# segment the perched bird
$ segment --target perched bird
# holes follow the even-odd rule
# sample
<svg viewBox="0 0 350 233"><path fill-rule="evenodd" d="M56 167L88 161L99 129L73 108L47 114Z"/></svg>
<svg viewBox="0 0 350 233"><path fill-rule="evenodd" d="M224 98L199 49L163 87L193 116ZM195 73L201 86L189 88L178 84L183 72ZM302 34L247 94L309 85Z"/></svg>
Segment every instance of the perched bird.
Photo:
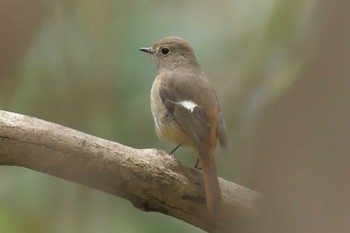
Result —
<svg viewBox="0 0 350 233"><path fill-rule="evenodd" d="M218 101L215 91L211 84L202 70L195 56L194 51L190 44L180 37L167 37L161 39L151 47L140 48L141 51L151 54L158 70L158 74L155 79L151 91L151 108L155 124L156 132L159 138L165 138L179 145L176 148L181 145L192 147L198 152L199 157L202 167L205 187L207 208L211 216L218 217L221 215L221 194L216 171L214 159L214 152L218 138L220 143L221 148L225 150L227 142L225 122Z"/></svg>

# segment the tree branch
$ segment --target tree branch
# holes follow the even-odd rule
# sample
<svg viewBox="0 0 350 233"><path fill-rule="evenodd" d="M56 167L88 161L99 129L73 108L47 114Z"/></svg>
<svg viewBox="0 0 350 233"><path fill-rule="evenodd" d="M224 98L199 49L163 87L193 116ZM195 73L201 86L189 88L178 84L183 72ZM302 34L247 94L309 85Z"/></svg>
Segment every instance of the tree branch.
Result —
<svg viewBox="0 0 350 233"><path fill-rule="evenodd" d="M4 111L0 111L0 165L20 166L48 174L81 184L112 194L122 197L132 202L135 207L145 211L155 211L175 217L210 232L231 232L241 226L240 224L249 222L255 214L255 202L257 195L254 191L234 183L220 179L220 184L222 191L225 216L220 222L211 220L207 214L202 176L201 172L191 168L185 167L175 158L162 151L154 149L136 149L96 137L59 125L31 117Z"/></svg>

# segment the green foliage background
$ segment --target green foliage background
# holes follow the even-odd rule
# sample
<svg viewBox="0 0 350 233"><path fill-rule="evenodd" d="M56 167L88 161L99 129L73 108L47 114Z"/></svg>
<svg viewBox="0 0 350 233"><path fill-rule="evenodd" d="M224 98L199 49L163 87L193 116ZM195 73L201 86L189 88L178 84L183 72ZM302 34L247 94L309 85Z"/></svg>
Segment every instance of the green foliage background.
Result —
<svg viewBox="0 0 350 233"><path fill-rule="evenodd" d="M217 156L218 172L220 176L254 189L254 145L258 137L256 133L256 122L265 107L287 91L295 79L304 60L303 55L308 46L304 39L308 34L311 3L307 1L279 1L273 0L251 1L239 0L231 1L187 0L175 1L137 0L131 1L93 0L63 0L59 1L43 1L41 14L43 18L34 40L27 52L7 77L0 80L0 109L34 116L104 138L139 148L161 148L168 151L174 146L166 142L159 142L154 133L149 103L150 88L156 73L152 59L138 51L138 47L149 46L159 38L172 35L182 36L193 45L198 59L217 91L227 123L230 148L228 157ZM29 170L13 167L0 167L0 232L107 232L203 232L198 229L174 218L155 213L145 213L136 209L127 201L95 190ZM177 151L177 157L190 166L194 164L195 158L192 151L182 149Z"/></svg>

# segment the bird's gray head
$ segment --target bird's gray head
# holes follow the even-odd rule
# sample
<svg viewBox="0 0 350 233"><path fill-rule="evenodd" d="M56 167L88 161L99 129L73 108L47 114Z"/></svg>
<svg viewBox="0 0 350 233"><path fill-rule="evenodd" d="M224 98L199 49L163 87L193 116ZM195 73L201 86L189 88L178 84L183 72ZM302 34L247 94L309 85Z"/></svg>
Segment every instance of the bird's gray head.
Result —
<svg viewBox="0 0 350 233"><path fill-rule="evenodd" d="M151 54L159 71L161 69L171 70L178 67L189 68L193 67L194 68L199 66L195 56L194 51L190 44L183 39L179 37L167 37L161 39L155 43L150 47L140 48L141 51Z"/></svg>

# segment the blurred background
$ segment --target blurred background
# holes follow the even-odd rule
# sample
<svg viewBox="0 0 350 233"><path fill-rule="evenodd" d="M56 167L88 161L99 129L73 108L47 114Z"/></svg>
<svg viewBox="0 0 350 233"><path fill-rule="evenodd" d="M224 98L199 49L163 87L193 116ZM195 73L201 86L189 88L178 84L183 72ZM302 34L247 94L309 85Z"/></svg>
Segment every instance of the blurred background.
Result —
<svg viewBox="0 0 350 233"><path fill-rule="evenodd" d="M152 58L138 51L139 47L150 46L161 37L177 35L183 37L194 46L197 58L216 89L226 119L230 149L227 157L221 156L219 149L216 158L219 176L270 195L266 202L261 203L262 209L268 213L256 226L269 232L311 232L320 218L310 221L305 226L296 220L306 223L300 214L311 210L294 207L317 200L309 207L318 213L327 207L336 216L338 209L331 203L326 205L328 198L339 201L340 207L345 203L326 186L349 173L344 161L350 151L345 148L348 130L344 120L350 115L345 101L348 97L348 71L343 64L339 70L333 67L342 63L325 61L315 64L316 59L345 54L347 47L339 47L345 40L333 42L334 38L342 38L342 17L343 7L340 0L334 1L333 8L306 0L288 1L267 0L253 1L237 0L216 2L207 0L177 1L136 0L132 1L113 0L0 0L0 109L33 116L137 148L160 148L170 152L174 145L159 141L155 134L149 104L150 90L156 71ZM0 232L107 232L204 232L179 220L156 213L145 213L134 208L128 201L85 187L27 169L2 166L0 170ZM180 148L175 156L190 167L196 162L192 151ZM329 155L338 154L339 161L332 158L333 169L326 173L322 170L329 165ZM273 229L275 216L281 217L279 231ZM292 189L312 174L313 179L304 182L301 189ZM338 177L332 177L333 171L342 172ZM332 50L328 43L336 44L338 49ZM345 196L349 189L337 190ZM328 24L321 20L335 19ZM326 182L319 174L326 174ZM326 35L335 36L321 40ZM310 155L306 163L304 155ZM326 122L337 123L336 127ZM328 190L324 197L323 190Z"/></svg>

